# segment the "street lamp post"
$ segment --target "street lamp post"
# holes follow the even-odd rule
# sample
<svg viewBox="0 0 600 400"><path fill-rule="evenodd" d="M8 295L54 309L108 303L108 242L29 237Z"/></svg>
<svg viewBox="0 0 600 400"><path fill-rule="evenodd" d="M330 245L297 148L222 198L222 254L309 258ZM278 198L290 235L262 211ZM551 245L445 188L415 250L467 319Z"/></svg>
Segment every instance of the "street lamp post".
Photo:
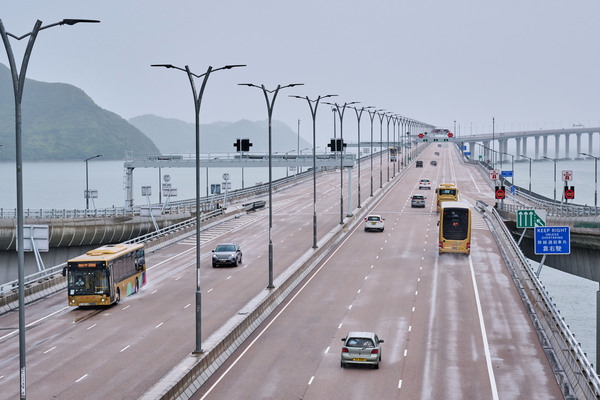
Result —
<svg viewBox="0 0 600 400"><path fill-rule="evenodd" d="M553 196L555 203L556 201L556 168L557 160L555 159L544 156L541 157L550 160L554 162L554 198Z"/></svg>
<svg viewBox="0 0 600 400"><path fill-rule="evenodd" d="M389 125L392 119L394 118L393 114L388 114L386 115L387 125L387 182L389 182L390 178L390 151L389 132Z"/></svg>
<svg viewBox="0 0 600 400"><path fill-rule="evenodd" d="M18 263L18 293L19 315L19 341L20 363L20 399L26 399L26 369L25 344L24 283L24 259L23 236L23 189L22 166L22 132L21 128L22 122L21 106L27 67L29 62L33 47L39 31L61 25L73 25L79 23L96 23L101 21L82 19L66 19L42 27L42 21L37 20L32 31L21 36L17 36L6 31L0 18L0 32L9 61L13 86L15 105L15 131L16 165L17 207L17 241ZM9 40L9 36L17 40L29 37L29 41L24 53L20 71L17 70L15 58Z"/></svg>
<svg viewBox="0 0 600 400"><path fill-rule="evenodd" d="M86 210L90 209L89 208L89 200L90 196L88 182L88 161L92 159L97 158L102 156L103 155L99 154L92 157L90 157L84 160L85 164L86 178L86 188L85 192L86 204Z"/></svg>
<svg viewBox="0 0 600 400"><path fill-rule="evenodd" d="M383 180L382 181L383 174L382 155L383 157L382 142L382 135L383 119L385 118L386 114L385 112L377 113L380 120L380 144L379 148L380 152L380 188L382 188L382 184ZM380 110L383 111L385 110Z"/></svg>
<svg viewBox="0 0 600 400"><path fill-rule="evenodd" d="M597 201L598 181L598 175L597 164L599 157L591 155L592 154L582 153L578 153L581 155L585 155L594 158L595 162L595 188L594 203L594 207L597 208Z"/></svg>
<svg viewBox="0 0 600 400"><path fill-rule="evenodd" d="M531 196L531 174L532 158L529 157L524 155L519 155L520 157L527 158L529 161L529 186L528 191L529 189L529 193Z"/></svg>
<svg viewBox="0 0 600 400"><path fill-rule="evenodd" d="M338 96L336 95L332 95L318 96L316 99L312 100L307 96L303 96L291 95L291 97L302 99L306 99L309 106L312 118L313 126L313 194L313 248L317 248L317 221L316 204L317 200L316 189L316 115L318 107L320 100L324 98Z"/></svg>
<svg viewBox="0 0 600 400"><path fill-rule="evenodd" d="M175 66L171 64L153 64L152 67L160 67L171 68L186 72L191 86L194 101L195 117L195 147L196 161L195 165L196 171L195 177L196 181L196 293L195 297L196 307L195 348L194 353L198 354L203 352L201 345L201 298L200 275L200 226L201 221L200 216L201 212L200 207L200 148L199 115L204 91L209 77L212 72L246 66L244 65L228 65L214 69L210 65L205 73L199 75L192 73L188 65L183 68ZM203 78L200 90L197 93L194 78Z"/></svg>
<svg viewBox="0 0 600 400"><path fill-rule="evenodd" d="M374 108L371 106L367 106L365 107L361 107L360 110L356 107L352 107L355 111L357 117L358 127L358 150L357 154L358 158L358 208L361 208L361 171L360 160L361 150L360 145L361 147L360 132L360 123L363 111L367 109Z"/></svg>
<svg viewBox="0 0 600 400"><path fill-rule="evenodd" d="M257 88L263 91L267 107L268 115L268 149L269 155L268 159L269 177L269 239L268 247L269 255L269 277L268 288L274 288L273 279L273 255L272 232L272 115L275 101L280 90L285 88L303 85L302 83L298 83L288 84L283 86L279 85L273 90L269 90L265 88L264 84L259 86L251 83L242 83L238 85ZM269 94L274 94L270 100L269 98Z"/></svg>
<svg viewBox="0 0 600 400"><path fill-rule="evenodd" d="M357 102L352 102L348 103L345 103L341 106L336 103L324 103L326 104L334 106L334 110L337 111L340 121L340 160L340 182L341 186L340 193L340 224L343 224L343 117L345 112L345 108L350 105L359 103ZM352 216L351 203L349 200L349 206L347 216ZM349 169L349 175L352 173ZM349 187L350 185L350 178L349 179Z"/></svg>

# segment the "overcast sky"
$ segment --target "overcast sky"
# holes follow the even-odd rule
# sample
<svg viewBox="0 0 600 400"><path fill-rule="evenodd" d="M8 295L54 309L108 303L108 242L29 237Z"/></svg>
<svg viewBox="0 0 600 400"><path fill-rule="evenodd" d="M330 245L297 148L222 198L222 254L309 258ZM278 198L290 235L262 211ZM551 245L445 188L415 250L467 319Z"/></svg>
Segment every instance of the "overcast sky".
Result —
<svg viewBox="0 0 600 400"><path fill-rule="evenodd" d="M355 101L441 127L454 128L454 120L463 135L491 131L493 117L498 131L567 127L577 124L600 127L600 0L505 0L501 1L461 0L299 0L220 0L216 1L108 0L93 2L77 0L23 0L3 2L0 17L7 31L19 36L31 31L37 18L48 24L67 18L99 19L101 23L54 27L39 33L26 76L39 81L69 83L82 89L101 107L127 118L148 114L194 122L194 110L190 84L184 72L162 68L151 68L150 64L167 63L182 67L187 65L197 74L229 64L247 64L246 68L218 71L211 75L204 94L200 118L202 123L247 119L255 121L268 119L264 94L258 89L236 85L248 82L274 89L279 85L304 82L304 86L280 90L272 117L296 129L299 118L301 135L310 140L313 126L307 101L288 97L336 94L338 103ZM324 140L331 136L333 121L331 107L322 106L317 115L319 137ZM356 114L348 109L344 118L344 135L356 136ZM27 40L10 40L19 66ZM369 134L368 116L364 115L361 135ZM0 62L8 65L5 49L1 49Z"/></svg>

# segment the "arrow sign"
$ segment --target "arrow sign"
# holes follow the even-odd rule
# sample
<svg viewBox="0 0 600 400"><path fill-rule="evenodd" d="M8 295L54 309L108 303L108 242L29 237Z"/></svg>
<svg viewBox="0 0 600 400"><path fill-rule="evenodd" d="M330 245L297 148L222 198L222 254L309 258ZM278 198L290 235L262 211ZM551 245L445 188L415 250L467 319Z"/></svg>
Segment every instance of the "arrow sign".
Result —
<svg viewBox="0 0 600 400"><path fill-rule="evenodd" d="M542 209L535 210L517 210L517 228L533 228L537 226L546 226L545 220L547 215L546 210Z"/></svg>

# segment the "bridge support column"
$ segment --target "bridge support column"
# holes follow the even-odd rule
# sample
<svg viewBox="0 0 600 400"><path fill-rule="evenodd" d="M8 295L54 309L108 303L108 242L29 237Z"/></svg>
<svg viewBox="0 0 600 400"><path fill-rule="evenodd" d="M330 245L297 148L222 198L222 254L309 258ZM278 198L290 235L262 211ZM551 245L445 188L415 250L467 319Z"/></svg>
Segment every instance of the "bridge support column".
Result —
<svg viewBox="0 0 600 400"><path fill-rule="evenodd" d="M508 139L502 139L504 140L499 140L499 155L500 163L502 164L504 161L505 160L503 152L504 153L508 152L507 151L507 145Z"/></svg>
<svg viewBox="0 0 600 400"><path fill-rule="evenodd" d="M555 137L555 156L554 158L558 160L559 158L560 139L560 134L556 134Z"/></svg>
<svg viewBox="0 0 600 400"><path fill-rule="evenodd" d="M588 149L587 153L590 154L593 152L593 133L591 132L589 133L588 134Z"/></svg>
<svg viewBox="0 0 600 400"><path fill-rule="evenodd" d="M568 134L568 133L564 135L565 139L565 148L564 159L570 159L570 138L571 134Z"/></svg>
<svg viewBox="0 0 600 400"><path fill-rule="evenodd" d="M521 140L522 138L515 138L516 144L516 155L518 158L518 155L522 154L521 151ZM524 140L522 141L526 142L526 138L523 138Z"/></svg>
<svg viewBox="0 0 600 400"><path fill-rule="evenodd" d="M519 154L528 155L527 152L527 144L528 138L525 136L524 135L523 140L522 153L518 153L514 156L518 156Z"/></svg>
<svg viewBox="0 0 600 400"><path fill-rule="evenodd" d="M547 135L543 137L543 156L546 157L547 157L548 141L548 137Z"/></svg>
<svg viewBox="0 0 600 400"><path fill-rule="evenodd" d="M536 136L535 139L535 158L533 159L539 159L539 142L540 136Z"/></svg>
<svg viewBox="0 0 600 400"><path fill-rule="evenodd" d="M577 133L576 136L576 150L577 150L575 158L575 159L583 159L581 158L580 158L581 148L581 133Z"/></svg>

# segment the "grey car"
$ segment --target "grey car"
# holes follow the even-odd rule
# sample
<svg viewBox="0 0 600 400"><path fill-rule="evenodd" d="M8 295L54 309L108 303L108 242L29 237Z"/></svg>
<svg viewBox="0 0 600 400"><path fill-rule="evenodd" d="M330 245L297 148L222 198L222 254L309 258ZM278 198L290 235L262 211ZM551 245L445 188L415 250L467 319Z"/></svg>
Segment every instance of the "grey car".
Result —
<svg viewBox="0 0 600 400"><path fill-rule="evenodd" d="M341 359L340 364L343 369L347 364L373 365L374 369L378 369L381 361L381 344L385 341L379 338L374 332L365 332L357 331L355 332L349 332L346 337L341 339L344 344L343 344L341 352Z"/></svg>
<svg viewBox="0 0 600 400"><path fill-rule="evenodd" d="M420 194L415 194L412 196L411 203L411 207L420 207L424 208L425 206L425 201L426 197L424 195Z"/></svg>
<svg viewBox="0 0 600 400"><path fill-rule="evenodd" d="M212 267L215 268L223 265L236 266L242 263L242 253L238 244L234 243L222 243L217 246L213 251L212 260Z"/></svg>

